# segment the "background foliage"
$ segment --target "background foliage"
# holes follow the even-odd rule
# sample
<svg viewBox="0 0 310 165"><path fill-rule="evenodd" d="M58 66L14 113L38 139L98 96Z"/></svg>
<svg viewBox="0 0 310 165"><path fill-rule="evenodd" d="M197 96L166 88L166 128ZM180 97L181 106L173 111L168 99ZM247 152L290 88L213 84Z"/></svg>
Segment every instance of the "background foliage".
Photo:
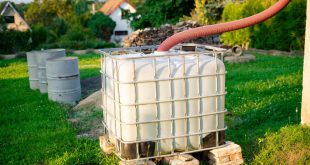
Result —
<svg viewBox="0 0 310 165"><path fill-rule="evenodd" d="M30 40L31 36L31 31L23 32L12 30L5 30L0 33L0 53L4 53L19 52L24 50L28 50L31 48L31 44Z"/></svg>
<svg viewBox="0 0 310 165"><path fill-rule="evenodd" d="M18 38L11 38L10 42L1 41L1 48L2 53L13 53L17 51L26 51L32 49L39 49L43 47L50 47L64 45L72 48L81 49L89 46L102 45L100 42L106 43L110 38L115 27L115 23L109 17L99 13L92 15L90 11L91 7L91 2L87 0L35 0L28 4L16 4L12 3L30 25L33 31L31 35L29 34L22 35L12 30L6 31L4 27L2 38L9 37L26 37L17 42ZM149 27L157 27L167 23L173 24L181 20L192 20L200 22L202 24L213 24L217 22L225 22L247 17L262 11L277 2L277 0L246 0L242 1L236 0L227 1L223 0L128 0L137 7L137 13L132 14L128 14L128 19L132 19L131 26L135 29L139 29ZM261 49L296 50L302 50L304 46L304 37L306 14L306 0L294 0L281 12L271 19L256 26L222 34L221 39L222 44L227 45L240 45L245 48L252 47ZM0 8L3 7L6 1L0 2ZM97 7L103 5L96 1ZM33 38L29 41L29 35ZM15 44L13 48L11 44Z"/></svg>
<svg viewBox="0 0 310 165"><path fill-rule="evenodd" d="M253 27L248 28L239 30L232 32L226 33L221 36L221 40L224 44L229 45L241 45L245 47L249 46L262 49L268 49L287 50L285 51L294 50L299 50L303 49L304 45L305 19L306 21L306 0L294 0L282 11L274 17L269 20L262 23ZM226 5L223 14L223 21L225 22L247 17L262 11L277 2L277 0L263 0L259 1L253 0L248 0L243 3L231 3Z"/></svg>
<svg viewBox="0 0 310 165"><path fill-rule="evenodd" d="M185 15L189 16L191 11L194 7L194 4L192 0L145 0L143 4L137 7L137 12L128 15L129 18L132 19L131 26L135 29L140 29L148 27L157 27L163 24L170 23L174 23L178 22L180 18L184 15Z"/></svg>
<svg viewBox="0 0 310 165"><path fill-rule="evenodd" d="M97 48L101 46L106 47L115 47L115 44L110 44L105 41L109 41L116 23L109 17L99 13L92 15L90 11L91 3L86 0L35 0L28 4L20 4L16 5L12 3L20 13L24 14L27 23L31 26L32 32L21 32L10 30L3 29L0 35L1 40L0 47L1 53L7 54L22 51L27 51L32 49L51 48L56 48L60 47L70 49L78 49ZM6 2L2 2L0 5L0 9L6 4ZM3 23L1 26L5 27Z"/></svg>
<svg viewBox="0 0 310 165"><path fill-rule="evenodd" d="M92 31L95 35L96 37L104 39L105 41L109 41L110 39L110 37L113 33L114 28L116 27L116 23L108 16L105 15L101 13L97 13L93 15L88 22L88 26Z"/></svg>

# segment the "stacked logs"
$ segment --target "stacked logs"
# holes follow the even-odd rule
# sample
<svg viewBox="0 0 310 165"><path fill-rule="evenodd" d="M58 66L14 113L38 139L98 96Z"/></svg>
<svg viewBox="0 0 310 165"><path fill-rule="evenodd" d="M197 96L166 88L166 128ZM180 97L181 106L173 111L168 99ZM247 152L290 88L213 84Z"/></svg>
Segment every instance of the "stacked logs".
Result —
<svg viewBox="0 0 310 165"><path fill-rule="evenodd" d="M147 28L142 30L138 30L134 32L130 35L125 38L122 42L122 46L125 47L132 47L148 45L158 45L162 43L165 39L171 36L176 33L192 28L200 27L201 25L194 21L187 21L183 22L180 22L175 25L166 24L161 26L158 28ZM209 36L211 37L200 38L193 40L188 41L189 43L206 44L214 44L218 42L219 42L218 36Z"/></svg>

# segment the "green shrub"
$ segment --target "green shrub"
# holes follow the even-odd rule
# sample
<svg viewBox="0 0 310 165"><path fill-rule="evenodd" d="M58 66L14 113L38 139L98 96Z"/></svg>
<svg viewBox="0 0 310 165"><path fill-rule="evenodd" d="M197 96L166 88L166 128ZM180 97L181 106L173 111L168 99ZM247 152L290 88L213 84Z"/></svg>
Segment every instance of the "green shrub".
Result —
<svg viewBox="0 0 310 165"><path fill-rule="evenodd" d="M256 48L263 49L270 49L287 50L285 51L294 50L299 50L303 49L304 45L305 19L306 21L306 0L294 0L282 11L272 18L264 22L253 27L248 28L226 33L221 36L221 40L224 44L229 45L233 45L237 44L246 47L249 45ZM226 22L250 16L260 12L277 2L277 0L264 0L260 1L254 0L248 0L243 3L232 3L225 6L223 13L223 21Z"/></svg>
<svg viewBox="0 0 310 165"><path fill-rule="evenodd" d="M101 41L93 40L89 40L87 41L61 41L56 43L48 44L43 44L38 47L38 49L45 49L60 48L71 49L75 50L90 49L108 48L113 48L117 46L114 43Z"/></svg>
<svg viewBox="0 0 310 165"><path fill-rule="evenodd" d="M0 32L0 53L6 53L4 54L12 53L16 53L22 51L26 51L31 49L31 39L30 41L31 36L31 32L29 31L24 32L13 30L5 30L4 28L4 30Z"/></svg>
<svg viewBox="0 0 310 165"><path fill-rule="evenodd" d="M67 32L67 33L60 38L60 41L84 41L90 39L94 39L94 37L91 31L90 30L79 25L73 25Z"/></svg>
<svg viewBox="0 0 310 165"><path fill-rule="evenodd" d="M67 22L63 19L56 17L55 19L54 17L53 23L49 25L49 29L53 30L57 36L59 36L64 35L67 31L69 27Z"/></svg>
<svg viewBox="0 0 310 165"><path fill-rule="evenodd" d="M48 37L48 31L42 24L38 24L32 27L32 47L34 48L38 46L38 45L46 42Z"/></svg>
<svg viewBox="0 0 310 165"><path fill-rule="evenodd" d="M109 41L111 36L113 33L114 28L116 27L116 23L109 17L103 14L98 12L99 13L97 13L91 17L88 23L88 26L92 31L95 35L97 37L103 39L107 41Z"/></svg>
<svg viewBox="0 0 310 165"><path fill-rule="evenodd" d="M142 29L148 27L158 27L161 25L168 23L174 24L174 23L178 22L181 17L185 15L185 16L189 16L191 11L194 7L194 1L192 0L145 0L139 7L138 5L137 12L135 13L130 13L129 12L128 17L133 20L131 22L131 26L135 29Z"/></svg>
<svg viewBox="0 0 310 165"><path fill-rule="evenodd" d="M236 45L240 45L243 47L247 47L245 46L249 43L250 37L250 28L245 28L240 30L227 33L225 33L222 35L221 36L221 40L225 45L229 45L231 46ZM244 12L245 4L235 3L237 4L231 3L226 5L224 10L223 13L223 21L226 22L243 18Z"/></svg>
<svg viewBox="0 0 310 165"><path fill-rule="evenodd" d="M51 30L47 28L41 24L38 24L32 27L32 48L34 49L38 47L38 45L45 43L52 43L57 41L58 39L57 29Z"/></svg>

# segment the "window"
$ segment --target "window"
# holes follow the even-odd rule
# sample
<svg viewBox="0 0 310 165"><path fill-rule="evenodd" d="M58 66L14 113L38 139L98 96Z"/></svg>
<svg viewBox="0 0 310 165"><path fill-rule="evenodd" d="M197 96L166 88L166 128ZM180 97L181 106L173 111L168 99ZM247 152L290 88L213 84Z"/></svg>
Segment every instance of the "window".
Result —
<svg viewBox="0 0 310 165"><path fill-rule="evenodd" d="M6 23L14 23L15 21L14 16L4 16L4 19Z"/></svg>
<svg viewBox="0 0 310 165"><path fill-rule="evenodd" d="M117 35L128 35L128 31L115 31L114 34Z"/></svg>

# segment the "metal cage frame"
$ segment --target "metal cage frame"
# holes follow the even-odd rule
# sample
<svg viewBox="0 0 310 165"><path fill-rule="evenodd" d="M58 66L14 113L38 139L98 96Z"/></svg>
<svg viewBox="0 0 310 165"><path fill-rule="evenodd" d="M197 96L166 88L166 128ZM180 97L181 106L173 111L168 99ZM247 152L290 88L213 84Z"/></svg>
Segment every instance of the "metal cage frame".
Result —
<svg viewBox="0 0 310 165"><path fill-rule="evenodd" d="M226 89L221 94L218 90L216 86L216 92L214 95L201 96L201 88L202 84L198 81L199 92L197 97L189 97L188 92L184 91L184 98L176 100L171 96L172 88L172 82L177 79L184 79L184 88L186 88L186 80L193 78L201 79L203 77L212 76L216 76L216 85L218 87L219 76L227 74L225 73L220 73L216 67L216 74L200 74L200 56L202 55L213 56L214 58L218 58L222 60L227 50L225 49L202 45L194 44L179 44L172 49L176 51L182 51L184 47L194 47L194 51L191 51L180 54L175 54L153 55L158 46L147 46L124 48L113 48L100 50L101 56L102 90L104 103L102 104L103 112L103 122L105 133L116 140L115 145L116 149L114 152L121 160L126 162L129 161L146 160L150 159L184 154L205 151L226 146L226 144L219 145L219 132L224 131L228 128L226 126L219 130L219 115L227 112L224 106L224 110L219 110L218 103L219 96L226 96ZM116 100L116 88L118 88L117 96L120 98L120 92L119 88L120 84L133 84L134 86L135 92L137 92L137 83L154 82L155 84L155 100L143 103L138 102L135 94L135 104L122 104L120 100ZM150 141L150 140L141 140L139 137L140 133L139 126L148 123L153 123L157 125L157 138L151 140L156 142L155 146L158 152L152 156L146 157L140 157L139 153L139 143ZM106 74L106 62L105 58L112 58L112 65L117 67L117 60L132 60L134 69L134 81L128 82L123 82L119 81L119 77L118 70L112 70L113 77ZM152 58L155 67L153 75L155 80L145 81L136 81L135 64L135 59ZM199 121L199 133L189 133L189 128L186 128L186 134L179 136L175 136L175 121L181 119L185 119L188 126L190 118L197 118ZM186 114L182 117L175 117L175 109L173 108L175 101L184 101L187 105L189 100L194 100L198 100L199 115L190 115L188 106L186 106ZM156 105L156 120L144 122L139 121L138 108L139 105L145 105L148 104L152 104ZM168 59L167 64L169 72L169 78L163 79L158 79L156 72L156 58L160 58L164 57ZM177 78L171 77L171 58L177 56L183 58L183 77L179 77ZM121 106L135 106L136 110L136 122L123 122L121 118ZM122 138L122 125L136 125L137 131L137 137L136 141L124 141ZM186 56L195 56L197 64L197 75L190 76L186 76L185 71L185 60ZM216 110L212 113L202 113L201 103L203 98L208 98L210 97L216 97ZM122 144L128 144L130 143L136 143L136 151L137 157L129 160L122 157ZM159 100L158 95L158 83L161 81L169 81L170 95L170 99L166 100ZM216 129L203 132L202 127L203 116L216 116ZM169 119L161 120L159 115L160 111L159 104L164 102L171 103L171 116ZM171 129L171 137L160 137L159 133L160 131L160 122L164 121L170 121ZM207 134L210 133L214 133L216 134L214 147L208 147L204 148L202 145L203 134ZM115 131L118 124L120 125L120 137L112 133L111 129L107 127L106 121L108 115L114 119L115 125ZM171 139L171 153L167 154L161 155L160 150L161 141L166 139ZM182 138L182 137L186 138L186 150L181 152L175 152L175 138ZM105 105L108 97L111 99L114 104L114 114L116 114L116 106L119 106L119 114L120 118L118 118L107 111ZM192 136L200 136L199 149L189 150L189 138ZM123 58L112 57L115 55L126 54L134 54L136 53L142 53L146 56ZM111 79L113 83L113 96L108 95L106 89L107 88L106 84L107 79Z"/></svg>

